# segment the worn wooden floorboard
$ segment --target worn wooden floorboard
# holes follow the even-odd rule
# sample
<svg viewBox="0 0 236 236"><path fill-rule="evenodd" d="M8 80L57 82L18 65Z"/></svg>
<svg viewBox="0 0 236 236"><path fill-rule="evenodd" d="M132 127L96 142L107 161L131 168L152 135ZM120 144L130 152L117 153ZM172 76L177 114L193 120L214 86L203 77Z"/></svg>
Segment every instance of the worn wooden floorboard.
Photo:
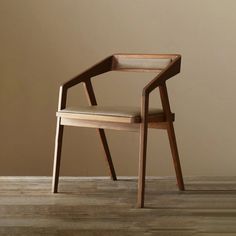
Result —
<svg viewBox="0 0 236 236"><path fill-rule="evenodd" d="M145 209L136 209L137 181L134 179L123 179L115 182L107 179L60 178L59 194L51 194L51 178L39 177L0 177L0 235L15 236L61 235L65 236L82 235L87 236L94 235L115 236L122 235L126 236L137 235L183 236L187 235L212 236L224 235L229 236L236 236L236 177L204 177L186 178L186 192L178 192L174 178L147 179Z"/></svg>

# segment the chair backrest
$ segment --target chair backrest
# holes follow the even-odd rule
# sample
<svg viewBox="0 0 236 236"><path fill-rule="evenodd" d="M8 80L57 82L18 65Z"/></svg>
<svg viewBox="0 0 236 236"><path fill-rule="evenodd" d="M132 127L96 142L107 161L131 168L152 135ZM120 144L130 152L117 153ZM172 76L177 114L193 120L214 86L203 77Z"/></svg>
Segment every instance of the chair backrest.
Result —
<svg viewBox="0 0 236 236"><path fill-rule="evenodd" d="M112 60L112 70L121 71L133 71L154 72L160 72L166 68L172 61L178 57L180 56L176 54L123 54L114 54Z"/></svg>
<svg viewBox="0 0 236 236"><path fill-rule="evenodd" d="M161 83L179 73L180 72L181 56L177 54L115 54L106 58L80 74L76 76L70 80L62 84L64 91L77 84L81 82L91 83L90 80L91 78L110 71L120 71L157 72L158 74L154 79L155 81L149 82L153 85L148 84L149 89L151 90L156 87L156 85Z"/></svg>

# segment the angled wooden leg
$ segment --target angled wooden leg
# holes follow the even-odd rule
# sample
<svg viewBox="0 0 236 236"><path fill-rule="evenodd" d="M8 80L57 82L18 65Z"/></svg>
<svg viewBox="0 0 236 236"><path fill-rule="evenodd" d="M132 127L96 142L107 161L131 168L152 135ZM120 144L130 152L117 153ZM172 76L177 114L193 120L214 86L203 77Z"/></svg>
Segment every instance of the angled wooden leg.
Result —
<svg viewBox="0 0 236 236"><path fill-rule="evenodd" d="M161 98L163 109L164 111L168 122L167 127L168 136L170 144L171 151L174 163L175 170L176 174L177 181L179 189L180 190L185 190L182 174L181 168L178 151L175 134L173 123L171 116L170 104L169 103L168 94L166 86L166 84L165 83L160 86L159 87Z"/></svg>
<svg viewBox="0 0 236 236"><path fill-rule="evenodd" d="M117 180L117 179L115 171L112 160L109 148L105 134L104 129L98 129L98 134L99 132L100 138L102 143L106 158L107 163L110 171L110 175L113 180Z"/></svg>
<svg viewBox="0 0 236 236"><path fill-rule="evenodd" d="M139 153L139 163L138 182L138 189L137 206L138 208L142 208L144 207L145 187L146 165L146 161L147 145L148 122L148 112L149 100L149 96L145 94L142 96L141 109L141 114L142 122L140 125L140 134Z"/></svg>
<svg viewBox="0 0 236 236"><path fill-rule="evenodd" d="M55 144L54 158L53 173L52 190L53 193L57 193L58 189L59 174L60 168L61 155L62 143L63 134L64 126L62 125L60 125L60 119L58 116L57 121L56 131Z"/></svg>
<svg viewBox="0 0 236 236"><path fill-rule="evenodd" d="M146 169L146 162L147 144L147 125L142 124L140 130L140 137L139 161L139 167L138 186L138 196L137 207L142 208L144 207L145 187L145 183Z"/></svg>
<svg viewBox="0 0 236 236"><path fill-rule="evenodd" d="M107 141L105 134L104 129L97 129L102 143L106 158L110 172L110 175L113 180L117 180L116 174L115 171L112 160ZM94 106L98 104L97 103L95 95L91 81L91 79L88 79L84 84L87 97L89 104Z"/></svg>
<svg viewBox="0 0 236 236"><path fill-rule="evenodd" d="M173 122L168 122L167 129L170 145L173 159L176 175L178 185L179 189L179 190L184 191L185 189L184 183L182 175L181 166L179 158L178 150L176 140L175 133L174 129Z"/></svg>

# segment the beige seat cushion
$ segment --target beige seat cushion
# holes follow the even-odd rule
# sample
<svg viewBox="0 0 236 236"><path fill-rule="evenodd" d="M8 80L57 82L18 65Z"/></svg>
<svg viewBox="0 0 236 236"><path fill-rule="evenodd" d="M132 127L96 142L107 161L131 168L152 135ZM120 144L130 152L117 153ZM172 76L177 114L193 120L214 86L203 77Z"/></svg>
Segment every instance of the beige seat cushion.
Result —
<svg viewBox="0 0 236 236"><path fill-rule="evenodd" d="M70 118L87 120L106 121L115 122L136 123L141 123L140 107L121 107L113 106L115 107L107 106L81 106L79 107L71 107L61 110L57 112L57 116L59 116L65 118ZM153 108L149 109L149 116L153 118L154 117L162 119L164 118L164 114L162 110L160 109L151 109Z"/></svg>

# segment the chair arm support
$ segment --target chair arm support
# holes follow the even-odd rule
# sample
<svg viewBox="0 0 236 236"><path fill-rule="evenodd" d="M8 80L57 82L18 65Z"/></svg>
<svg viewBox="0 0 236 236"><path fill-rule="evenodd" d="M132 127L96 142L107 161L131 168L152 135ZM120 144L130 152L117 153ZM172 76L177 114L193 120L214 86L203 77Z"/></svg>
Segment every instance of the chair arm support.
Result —
<svg viewBox="0 0 236 236"><path fill-rule="evenodd" d="M61 85L67 89L68 89L73 86L81 82L83 82L91 78L92 77L102 74L111 70L112 66L112 56L110 56L100 62L96 64L90 68L86 70L80 74L73 78Z"/></svg>
<svg viewBox="0 0 236 236"><path fill-rule="evenodd" d="M141 115L142 123L147 123L147 119L149 107L149 95L155 88L163 86L166 89L165 83L167 79L171 78L172 77L180 72L181 62L181 57L179 54L168 66L168 67L159 74L143 88L141 102ZM163 96L161 93L163 109L165 113L169 116L170 112L169 102L167 92L167 90L165 94L164 93L165 98L163 100ZM164 103L167 101L167 104Z"/></svg>
<svg viewBox="0 0 236 236"><path fill-rule="evenodd" d="M159 74L143 88L142 94L143 96L147 96L150 93L156 88L161 85L165 83L165 81L172 77L180 72L181 62L181 57L179 54L168 66L168 67Z"/></svg>
<svg viewBox="0 0 236 236"><path fill-rule="evenodd" d="M112 66L112 56L110 56L105 59L91 67L75 77L67 81L60 86L59 95L58 110L64 109L66 106L67 94L67 90L72 87L82 82L86 82L85 83L90 80L90 78L107 72L111 70Z"/></svg>

